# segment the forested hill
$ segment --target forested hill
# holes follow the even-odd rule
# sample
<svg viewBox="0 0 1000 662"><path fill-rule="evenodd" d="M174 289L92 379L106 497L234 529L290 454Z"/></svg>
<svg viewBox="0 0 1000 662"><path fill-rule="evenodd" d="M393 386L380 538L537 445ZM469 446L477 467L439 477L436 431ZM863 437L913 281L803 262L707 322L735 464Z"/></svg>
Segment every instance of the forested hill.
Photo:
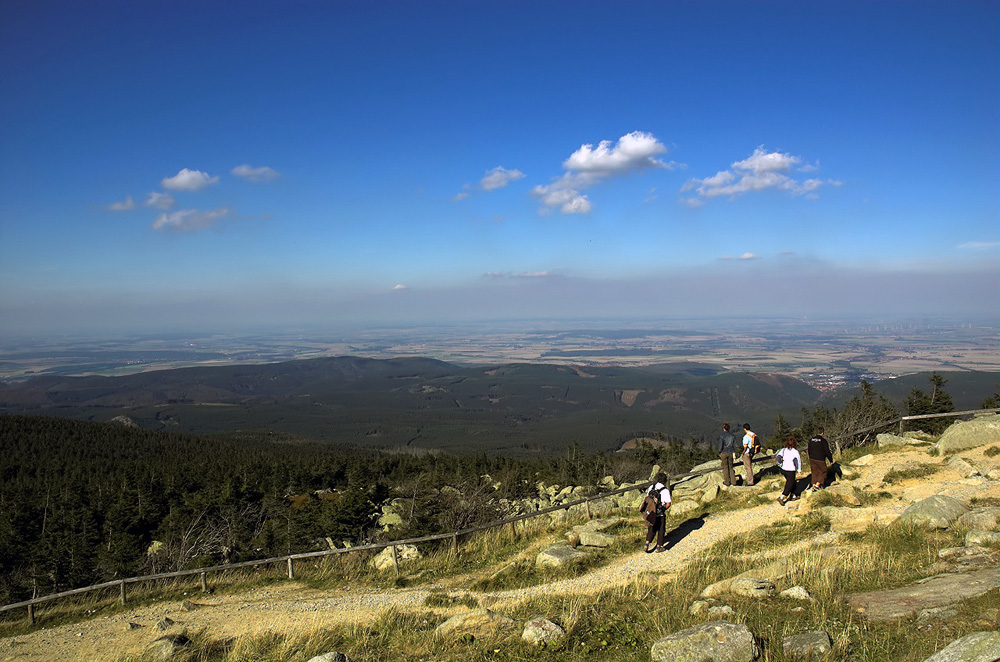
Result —
<svg viewBox="0 0 1000 662"><path fill-rule="evenodd" d="M704 376L705 367L683 366L675 370L518 364L489 367L459 366L429 359L412 358L391 360L339 357L270 364L164 370L119 377L41 377L0 388L0 411L51 415L101 421L123 416L143 428L200 433L261 429L312 439L376 448L402 447L470 452L486 451L523 454L538 451L559 451L576 441L586 450L611 450L634 436L658 434L664 438L688 441L715 436L721 420L752 421L765 428L780 410L791 412L815 402L820 393L797 379L761 374L723 373Z"/></svg>
<svg viewBox="0 0 1000 662"><path fill-rule="evenodd" d="M0 604L117 578L328 548L326 540L361 542L384 534L376 522L382 505L393 498L406 498L414 507L393 533L396 537L448 531L499 518L501 500L533 494L538 480L565 485L594 484L604 475L644 479L655 462L672 471L683 471L701 459L689 449L644 449L645 455L566 453L524 461L496 455L378 453L326 444L294 442L269 433L205 437L145 430L120 425L35 416L0 415Z"/></svg>

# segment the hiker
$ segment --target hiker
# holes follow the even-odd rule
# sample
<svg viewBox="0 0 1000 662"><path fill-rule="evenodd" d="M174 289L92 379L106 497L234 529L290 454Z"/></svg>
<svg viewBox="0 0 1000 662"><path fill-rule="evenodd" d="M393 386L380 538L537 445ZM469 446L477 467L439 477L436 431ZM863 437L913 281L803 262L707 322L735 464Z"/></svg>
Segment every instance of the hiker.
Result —
<svg viewBox="0 0 1000 662"><path fill-rule="evenodd" d="M746 473L746 484L751 486L755 484L754 476L751 463L754 454L759 447L757 442L756 435L751 429L749 423L743 424L744 434L742 442L743 449L742 458Z"/></svg>
<svg viewBox="0 0 1000 662"><path fill-rule="evenodd" d="M647 530L644 549L645 553L660 552L665 551L665 527L666 511L670 508L671 498L666 473L660 472L656 474L654 484L649 487L640 508L647 525ZM649 548L655 536L656 540L655 549Z"/></svg>
<svg viewBox="0 0 1000 662"><path fill-rule="evenodd" d="M833 457L827 439L823 436L824 432L824 427L819 427L816 434L808 441L808 455L810 462L810 466L812 479L812 488L814 491L822 489L825 485L827 474L827 459L833 464Z"/></svg>
<svg viewBox="0 0 1000 662"><path fill-rule="evenodd" d="M797 500L799 497L795 493L795 487L798 474L802 468L800 455L797 449L797 442L794 437L789 437L784 446L775 456L775 460L785 478L785 487L778 501L781 505L785 505L789 500Z"/></svg>
<svg viewBox="0 0 1000 662"><path fill-rule="evenodd" d="M730 425L728 422L723 424L723 431L720 435L717 441L717 450L720 457L723 482L726 487L731 486L735 481L734 461L735 455L735 437L730 431Z"/></svg>

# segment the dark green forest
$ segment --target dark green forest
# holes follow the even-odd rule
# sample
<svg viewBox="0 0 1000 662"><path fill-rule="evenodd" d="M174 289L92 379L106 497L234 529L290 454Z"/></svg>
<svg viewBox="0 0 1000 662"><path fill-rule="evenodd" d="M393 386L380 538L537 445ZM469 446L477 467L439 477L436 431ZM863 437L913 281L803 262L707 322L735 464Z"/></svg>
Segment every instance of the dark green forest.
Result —
<svg viewBox="0 0 1000 662"><path fill-rule="evenodd" d="M534 494L536 481L565 485L594 484L605 475L634 480L647 478L651 465L658 462L671 471L684 471L705 456L693 443L672 448L644 447L630 454L588 454L575 445L543 459L525 460L484 454L463 456L434 453L412 454L377 452L297 440L267 432L206 436L183 435L110 424L38 416L0 415L0 601L5 603L118 578L262 558L327 548L327 537L341 545L449 531L500 518L505 500ZM381 505L393 498L408 498L413 505L402 527L387 535L376 524Z"/></svg>

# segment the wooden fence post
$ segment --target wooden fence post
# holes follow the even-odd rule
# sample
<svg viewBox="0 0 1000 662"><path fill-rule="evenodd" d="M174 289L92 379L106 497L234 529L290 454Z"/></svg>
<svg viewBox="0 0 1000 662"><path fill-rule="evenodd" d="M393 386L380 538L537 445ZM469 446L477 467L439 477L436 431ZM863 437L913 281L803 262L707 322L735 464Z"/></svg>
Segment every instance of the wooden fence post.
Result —
<svg viewBox="0 0 1000 662"><path fill-rule="evenodd" d="M33 604L29 604L27 608L28 610L28 619L30 625L35 625L36 621L35 617L34 606Z"/></svg>
<svg viewBox="0 0 1000 662"><path fill-rule="evenodd" d="M207 572L201 572L200 577L201 591L206 593L208 592L207 577Z"/></svg>
<svg viewBox="0 0 1000 662"><path fill-rule="evenodd" d="M453 535L452 540L451 551L453 555L457 556L458 550L458 536L457 532Z"/></svg>
<svg viewBox="0 0 1000 662"><path fill-rule="evenodd" d="M592 515L591 516L590 500L588 499L585 503L586 515L588 520L591 519Z"/></svg>
<svg viewBox="0 0 1000 662"><path fill-rule="evenodd" d="M126 587L124 579L120 584L120 604L125 607L126 601Z"/></svg>
<svg viewBox="0 0 1000 662"><path fill-rule="evenodd" d="M294 579L293 566L293 561L290 556L287 560L287 573L288 579Z"/></svg>
<svg viewBox="0 0 1000 662"><path fill-rule="evenodd" d="M398 556L397 551L395 545L391 545L392 555L392 559L395 573L398 578L399 573Z"/></svg>
<svg viewBox="0 0 1000 662"><path fill-rule="evenodd" d="M510 524L512 538L516 540L517 536L516 532L515 521L511 521Z"/></svg>

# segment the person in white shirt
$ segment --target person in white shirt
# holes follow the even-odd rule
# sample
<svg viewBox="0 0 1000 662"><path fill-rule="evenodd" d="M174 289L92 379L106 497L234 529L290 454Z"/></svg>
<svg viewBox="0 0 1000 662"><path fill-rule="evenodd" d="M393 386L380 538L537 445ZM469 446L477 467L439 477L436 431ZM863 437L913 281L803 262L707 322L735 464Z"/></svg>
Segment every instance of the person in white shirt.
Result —
<svg viewBox="0 0 1000 662"><path fill-rule="evenodd" d="M795 487L798 475L802 468L800 453L796 448L797 443L794 437L789 437L784 446L775 456L775 460L785 478L785 486L781 496L777 499L782 506L790 500L795 500L799 498L795 493Z"/></svg>
<svg viewBox="0 0 1000 662"><path fill-rule="evenodd" d="M647 526L647 531L644 551L648 553L665 551L665 525L666 513L672 503L666 474L661 472L656 475L654 484L649 487L640 509L644 516ZM656 549L649 548L656 537Z"/></svg>
<svg viewBox="0 0 1000 662"><path fill-rule="evenodd" d="M742 440L743 449L742 458L746 473L746 484L750 486L755 484L755 480L751 463L753 457L756 438L756 434L750 428L750 424L746 422L743 426L745 433Z"/></svg>

